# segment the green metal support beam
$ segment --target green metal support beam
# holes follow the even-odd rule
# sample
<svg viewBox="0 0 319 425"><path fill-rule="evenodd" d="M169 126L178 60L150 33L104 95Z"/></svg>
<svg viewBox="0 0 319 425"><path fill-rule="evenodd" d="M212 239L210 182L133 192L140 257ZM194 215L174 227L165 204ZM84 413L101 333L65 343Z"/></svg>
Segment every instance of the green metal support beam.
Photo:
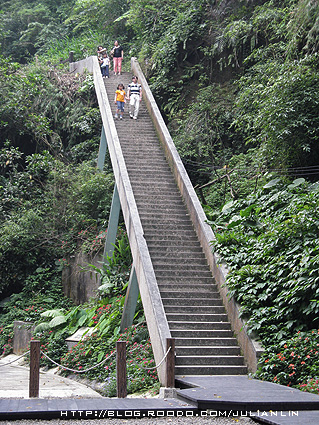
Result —
<svg viewBox="0 0 319 425"><path fill-rule="evenodd" d="M114 250L114 245L115 245L120 213L121 207L119 196L116 183L114 189L109 220L106 239L105 244L103 255L103 262L107 264L107 256L112 257Z"/></svg>
<svg viewBox="0 0 319 425"><path fill-rule="evenodd" d="M117 187L115 183L112 201L106 238L103 255L103 262L107 264L107 256L111 257L113 255L117 232L118 227L119 217L121 207ZM101 171L103 171L105 161L106 153L108 148L106 136L104 126L102 126L98 158L97 163L97 168Z"/></svg>
<svg viewBox="0 0 319 425"><path fill-rule="evenodd" d="M117 232L121 207L117 186L115 183L114 189L110 213L106 239L103 254L103 263L107 265L108 261L107 258L113 255ZM129 283L127 290L121 323L121 331L131 326L133 322L135 312L139 293L138 283L135 268L132 266ZM107 148L107 140L103 126L102 128L99 151L97 164L97 168L101 171L103 171Z"/></svg>
<svg viewBox="0 0 319 425"><path fill-rule="evenodd" d="M134 265L131 271L129 283L126 294L121 323L121 332L132 325L136 308L138 298L139 294L139 290L137 278Z"/></svg>
<svg viewBox="0 0 319 425"><path fill-rule="evenodd" d="M107 149L108 149L107 145L107 141L105 133L104 126L102 126L101 136L100 141L99 151L97 164L97 168L101 171L103 171L105 161L106 153Z"/></svg>

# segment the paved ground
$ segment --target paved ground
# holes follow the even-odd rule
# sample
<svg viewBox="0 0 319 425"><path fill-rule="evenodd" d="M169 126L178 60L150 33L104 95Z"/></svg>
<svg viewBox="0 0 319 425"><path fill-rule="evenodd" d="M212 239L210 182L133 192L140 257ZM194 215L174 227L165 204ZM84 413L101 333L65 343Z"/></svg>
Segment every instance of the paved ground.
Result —
<svg viewBox="0 0 319 425"><path fill-rule="evenodd" d="M0 375L1 379L0 384L0 398L28 398L29 394L29 370L26 366L21 366L23 359L8 366L1 366L16 359L19 357L12 354L0 360ZM97 398L101 397L100 394L88 387L78 382L54 374L53 371L45 373L40 373L40 398L76 398L80 397L91 398Z"/></svg>
<svg viewBox="0 0 319 425"><path fill-rule="evenodd" d="M99 420L89 419L85 421L85 425L102 423L106 425L119 425L125 423L132 425L144 425L181 424L189 425L194 424L199 425L203 424L230 425L238 424L246 425L250 425L254 423L251 419L244 417L225 418L223 417L218 418L208 412L203 412L201 417L175 417L128 419L103 419ZM41 373L40 378L40 398L43 399L72 399L95 399L95 404L98 397L102 401L101 396L90 388L76 381L61 377L51 371L46 373ZM18 358L14 355L10 355L0 360L0 374L1 378L0 393L0 403L2 399L28 399L29 370L28 367L21 365L23 361L22 359L8 366L2 366ZM8 420L0 421L0 424L7 425L29 425L33 424L68 425L78 425L80 421L71 419L65 420L54 419L50 420L38 420ZM140 402L136 399L137 408L144 403L145 399ZM133 403L128 400L126 403Z"/></svg>

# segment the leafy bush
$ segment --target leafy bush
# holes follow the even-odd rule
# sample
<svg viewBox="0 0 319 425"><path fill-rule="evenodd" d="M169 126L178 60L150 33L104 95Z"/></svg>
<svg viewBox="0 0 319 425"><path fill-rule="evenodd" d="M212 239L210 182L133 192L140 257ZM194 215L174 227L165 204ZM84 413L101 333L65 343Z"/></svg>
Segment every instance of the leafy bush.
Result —
<svg viewBox="0 0 319 425"><path fill-rule="evenodd" d="M246 319L249 330L259 337L265 348L257 374L258 378L317 392L319 339L318 331L313 329L318 323L319 301L319 230L317 212L319 204L319 185L306 183L304 179L298 179L289 184L277 177L265 184L261 190L243 200L231 201L225 205L222 212L213 224L216 240L213 245L227 263L230 269L227 279L230 297L234 297L241 304L241 315Z"/></svg>
<svg viewBox="0 0 319 425"><path fill-rule="evenodd" d="M319 355L319 329L305 332L298 332L290 339L279 342L275 345L268 346L263 355L261 361L262 366L256 374L258 378L284 385L298 387L296 388L307 390L311 389L314 392L319 393L318 379L319 373L319 365L318 361Z"/></svg>
<svg viewBox="0 0 319 425"><path fill-rule="evenodd" d="M13 321L18 320L32 324L41 318L41 314L44 310L52 308L68 308L72 305L71 301L63 295L61 278L59 270L38 267L33 275L29 275L21 292L11 295L4 305L0 317L0 349L2 354L7 354L12 350L13 328Z"/></svg>
<svg viewBox="0 0 319 425"><path fill-rule="evenodd" d="M63 365L76 370L86 369L97 364L114 353L117 341L127 341L127 367L128 393L132 393L155 386L158 382L157 372L152 369L147 369L147 367L153 368L155 364L147 330L143 325L130 327L123 334L119 334L116 327L114 334L104 335L104 336L96 334L85 338L82 342L78 343L74 348L61 359ZM111 397L116 395L116 363L114 355L103 364L97 368L83 374L91 379L96 379L100 382L105 382L102 389L103 396ZM68 375L69 371L64 371L63 374Z"/></svg>
<svg viewBox="0 0 319 425"><path fill-rule="evenodd" d="M267 158L272 167L286 168L315 165L318 163L319 153L317 143L319 124L316 112L319 89L318 60L316 56L297 61L283 63L273 59L258 64L251 68L240 80L240 90L238 95L235 125L247 134L246 141L258 147L264 139L268 149Z"/></svg>
<svg viewBox="0 0 319 425"><path fill-rule="evenodd" d="M250 330L256 331L262 340L267 345L288 337L296 330L310 330L318 321L319 304L318 299L319 290L318 265L318 233L317 210L319 204L318 185L306 184L303 179L298 179L290 185L285 184L278 178L267 183L262 190L244 200L240 200L226 204L220 217L214 224L216 240L213 244L215 249L221 254L230 268L227 283L230 290L230 296L234 296L242 306L242 315L247 318Z"/></svg>
<svg viewBox="0 0 319 425"><path fill-rule="evenodd" d="M111 257L107 255L100 268L93 265L88 265L87 269L95 273L96 277L100 279L99 294L102 298L109 297L113 297L117 295L125 295L124 290L126 289L129 278L130 271L132 263L132 257L127 234L120 229L114 249L113 253Z"/></svg>

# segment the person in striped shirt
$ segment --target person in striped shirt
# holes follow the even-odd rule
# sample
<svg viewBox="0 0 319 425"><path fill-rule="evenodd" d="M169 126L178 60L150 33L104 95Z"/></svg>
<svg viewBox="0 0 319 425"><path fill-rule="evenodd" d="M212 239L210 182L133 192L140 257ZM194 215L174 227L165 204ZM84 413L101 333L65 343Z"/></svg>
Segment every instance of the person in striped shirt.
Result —
<svg viewBox="0 0 319 425"><path fill-rule="evenodd" d="M129 106L130 112L130 118L137 120L139 110L141 99L142 101L142 89L141 85L136 81L138 81L138 77L133 75L132 80L132 84L131 82L128 86L128 95L127 97L130 101L130 108Z"/></svg>

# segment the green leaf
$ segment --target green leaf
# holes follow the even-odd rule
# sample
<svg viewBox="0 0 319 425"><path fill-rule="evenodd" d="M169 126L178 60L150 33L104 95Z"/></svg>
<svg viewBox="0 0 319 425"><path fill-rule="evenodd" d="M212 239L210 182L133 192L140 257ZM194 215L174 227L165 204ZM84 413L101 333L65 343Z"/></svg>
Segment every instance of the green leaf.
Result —
<svg viewBox="0 0 319 425"><path fill-rule="evenodd" d="M62 324L65 324L67 321L65 316L57 316L53 318L49 323L50 327L56 327Z"/></svg>
<svg viewBox="0 0 319 425"><path fill-rule="evenodd" d="M98 356L97 361L98 363L101 362L104 356L104 352L100 352Z"/></svg>
<svg viewBox="0 0 319 425"><path fill-rule="evenodd" d="M78 324L80 327L83 326L86 321L88 317L85 313L84 315L82 315L78 321Z"/></svg>
<svg viewBox="0 0 319 425"><path fill-rule="evenodd" d="M233 200L228 202L223 206L222 211L223 212L224 212L231 208L233 206L234 202Z"/></svg>
<svg viewBox="0 0 319 425"><path fill-rule="evenodd" d="M297 178L299 179L295 179L292 183L293 184L288 185L288 188L291 189L299 186L303 184L304 182L305 184L305 179L303 178Z"/></svg>
<svg viewBox="0 0 319 425"><path fill-rule="evenodd" d="M257 206L254 204L252 205L251 205L245 209L244 210L240 210L240 216L243 217L248 217L255 208Z"/></svg>
<svg viewBox="0 0 319 425"><path fill-rule="evenodd" d="M63 312L61 312L63 311L59 309L57 310L48 310L42 313L41 314L42 317L45 317L52 318L60 316L64 316Z"/></svg>
<svg viewBox="0 0 319 425"><path fill-rule="evenodd" d="M277 185L281 180L280 178L275 178L277 179L274 179L270 181L265 185L263 186L264 190L266 188L271 188Z"/></svg>
<svg viewBox="0 0 319 425"><path fill-rule="evenodd" d="M35 327L34 331L35 335L37 333L40 333L50 329L51 327L49 323L48 322L44 322L39 324Z"/></svg>

